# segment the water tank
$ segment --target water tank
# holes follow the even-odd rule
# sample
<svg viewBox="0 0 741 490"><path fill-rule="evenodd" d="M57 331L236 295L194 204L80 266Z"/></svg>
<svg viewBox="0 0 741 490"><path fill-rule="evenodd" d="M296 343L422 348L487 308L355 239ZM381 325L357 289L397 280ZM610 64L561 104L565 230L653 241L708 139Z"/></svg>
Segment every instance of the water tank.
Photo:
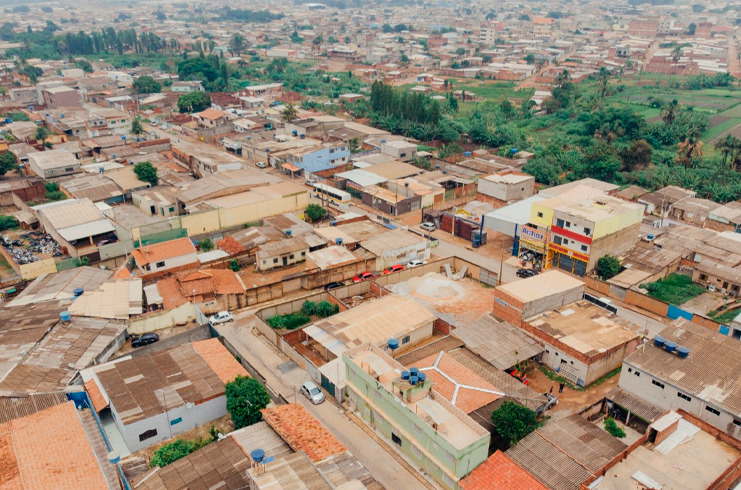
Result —
<svg viewBox="0 0 741 490"><path fill-rule="evenodd" d="M719 333L723 335L727 335L730 333L730 329L729 327L725 325L721 325L719 329Z"/></svg>
<svg viewBox="0 0 741 490"><path fill-rule="evenodd" d="M471 157L471 152L465 152L464 155L466 157Z"/></svg>
<svg viewBox="0 0 741 490"><path fill-rule="evenodd" d="M480 240L473 240L472 243L472 247L475 248L479 248L481 244Z"/></svg>
<svg viewBox="0 0 741 490"><path fill-rule="evenodd" d="M664 346L664 347L666 351L671 353L675 351L677 347L677 345L675 342L667 341Z"/></svg>
<svg viewBox="0 0 741 490"><path fill-rule="evenodd" d="M335 220L331 220L333 221L330 221L330 226L336 226L336 224L337 224Z"/></svg>
<svg viewBox="0 0 741 490"><path fill-rule="evenodd" d="M418 374L419 370L417 367L411 367L410 370L410 372L412 376L416 376Z"/></svg>
<svg viewBox="0 0 741 490"><path fill-rule="evenodd" d="M518 152L518 149L514 148L513 147L510 151L510 153L514 155L515 154Z"/></svg>
<svg viewBox="0 0 741 490"><path fill-rule="evenodd" d="M405 370L404 369L401 373L401 378L404 380L408 380L410 376L410 375L409 371Z"/></svg>
<svg viewBox="0 0 741 490"><path fill-rule="evenodd" d="M390 338L387 343L388 346L392 351L398 348L399 347L399 343L398 339L392 338Z"/></svg>
<svg viewBox="0 0 741 490"><path fill-rule="evenodd" d="M11 123L13 122L12 118L6 118L5 121L7 123Z"/></svg>
<svg viewBox="0 0 741 490"><path fill-rule="evenodd" d="M343 241L343 239L341 238L336 238L335 241L336 245L342 245Z"/></svg>
<svg viewBox="0 0 741 490"><path fill-rule="evenodd" d="M447 170L443 170L442 172L443 174L447 174Z"/></svg>
<svg viewBox="0 0 741 490"><path fill-rule="evenodd" d="M288 229L289 230L285 230L285 232L286 236L290 237L292 233L292 230Z"/></svg>
<svg viewBox="0 0 741 490"><path fill-rule="evenodd" d="M422 383L425 381L427 376L426 375L424 372L419 372L418 375L419 382Z"/></svg>
<svg viewBox="0 0 741 490"><path fill-rule="evenodd" d="M71 314L67 311L62 311L60 314L60 318L63 322L67 322L70 321L71 317Z"/></svg>
<svg viewBox="0 0 741 490"><path fill-rule="evenodd" d="M666 342L666 339L658 335L654 338L654 344L655 346L660 348L663 347Z"/></svg>
<svg viewBox="0 0 741 490"><path fill-rule="evenodd" d="M654 235L652 234L648 234L647 237L648 240L652 240L654 239Z"/></svg>
<svg viewBox="0 0 741 490"><path fill-rule="evenodd" d="M63 119L65 116L65 114L60 114L60 119Z"/></svg>
<svg viewBox="0 0 741 490"><path fill-rule="evenodd" d="M409 379L409 381L411 385L415 385L418 384L419 380L418 376L414 375L411 375Z"/></svg>
<svg viewBox="0 0 741 490"><path fill-rule="evenodd" d="M75 288L73 291L74 296L80 296L83 294L84 290L84 288Z"/></svg>
<svg viewBox="0 0 741 490"><path fill-rule="evenodd" d="M301 134L300 137L300 139L305 139L306 135L305 134Z"/></svg>
<svg viewBox="0 0 741 490"><path fill-rule="evenodd" d="M679 346L677 349L677 353L678 357L682 358L686 358L688 357L690 353L690 349L687 347L683 346Z"/></svg>
<svg viewBox="0 0 741 490"><path fill-rule="evenodd" d="M260 463L264 460L265 456L265 451L261 449L255 449L250 452L250 456L252 460L256 463Z"/></svg>
<svg viewBox="0 0 741 490"><path fill-rule="evenodd" d="M297 130L293 130L292 133L293 136L297 136L298 132L297 134Z"/></svg>
<svg viewBox="0 0 741 490"><path fill-rule="evenodd" d="M384 144L387 142L385 141L387 140L383 139L382 138L381 143L385 143Z"/></svg>
<svg viewBox="0 0 741 490"><path fill-rule="evenodd" d="M119 452L114 450L107 453L107 459L110 464L118 464L120 461L120 454Z"/></svg>

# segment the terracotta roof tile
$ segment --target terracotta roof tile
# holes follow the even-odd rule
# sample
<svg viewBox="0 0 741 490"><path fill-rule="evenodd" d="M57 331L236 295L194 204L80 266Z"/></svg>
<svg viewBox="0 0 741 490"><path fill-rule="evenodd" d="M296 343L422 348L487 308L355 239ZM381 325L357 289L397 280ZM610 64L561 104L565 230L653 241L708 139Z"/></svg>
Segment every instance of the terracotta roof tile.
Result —
<svg viewBox="0 0 741 490"><path fill-rule="evenodd" d="M231 294L240 294L245 292L245 286L237 274L230 270L222 269L207 269L198 271L181 273L158 281L157 286L160 295L163 299L163 307L169 310L191 301L200 302L212 300L216 295Z"/></svg>
<svg viewBox="0 0 741 490"><path fill-rule="evenodd" d="M211 339L191 343L194 349L225 384L233 380L238 376L250 376L244 368L227 350L216 337Z"/></svg>
<svg viewBox="0 0 741 490"><path fill-rule="evenodd" d="M544 486L525 470L519 466L501 451L497 451L480 465L469 475L460 481L459 484L462 490L545 490L548 488Z"/></svg>
<svg viewBox="0 0 741 490"><path fill-rule="evenodd" d="M192 253L196 253L195 247L189 238L184 237L182 238L138 248L132 251L132 255L136 261L138 265L142 266L148 264L165 260L171 258L186 255Z"/></svg>
<svg viewBox="0 0 741 490"><path fill-rule="evenodd" d="M81 488L98 489L109 488L89 441L81 420L73 402L67 402L0 425L0 487L11 489L77 489Z"/></svg>
<svg viewBox="0 0 741 490"><path fill-rule="evenodd" d="M333 455L343 453L347 449L301 405L295 404L287 404L261 410L264 420L296 451L304 451L313 462L319 462Z"/></svg>
<svg viewBox="0 0 741 490"><path fill-rule="evenodd" d="M502 397L501 391L459 362L446 352L441 352L425 358L413 364L428 376L432 381L436 390L457 407L468 414Z"/></svg>
<svg viewBox="0 0 741 490"><path fill-rule="evenodd" d="M108 403L103 396L97 383L94 379L90 379L89 381L84 384L85 389L90 397L93 407L96 412L99 412L108 406Z"/></svg>
<svg viewBox="0 0 741 490"><path fill-rule="evenodd" d="M237 255L246 251L246 250L237 240L230 236L228 236L223 239L216 242L218 248L228 253L230 256Z"/></svg>

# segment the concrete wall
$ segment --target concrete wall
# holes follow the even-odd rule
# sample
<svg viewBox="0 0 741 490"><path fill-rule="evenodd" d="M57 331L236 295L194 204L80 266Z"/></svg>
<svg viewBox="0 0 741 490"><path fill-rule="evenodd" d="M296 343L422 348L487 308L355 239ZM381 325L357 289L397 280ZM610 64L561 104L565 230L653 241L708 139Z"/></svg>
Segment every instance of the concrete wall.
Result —
<svg viewBox="0 0 741 490"><path fill-rule="evenodd" d="M168 258L163 261L165 265L158 266L156 262L148 264L149 268L150 269L146 270L138 264L137 265L144 274L164 271L189 265L198 263L197 254L194 250L194 252L179 256Z"/></svg>
<svg viewBox="0 0 741 490"><path fill-rule="evenodd" d="M160 330L171 327L177 324L192 321L196 316L194 307L192 303L187 303L172 310L161 310L150 312L140 316L130 318L128 330L131 335L139 335Z"/></svg>
<svg viewBox="0 0 741 490"><path fill-rule="evenodd" d="M602 256L609 255L618 256L633 247L639 241L640 221L617 232L599 238L595 238L591 245L589 264L587 270L591 270L596 267L597 262Z"/></svg>
<svg viewBox="0 0 741 490"><path fill-rule="evenodd" d="M34 262L19 265L20 275L25 280L35 279L36 278L43 274L52 273L56 273L57 271L54 258L49 258Z"/></svg>
<svg viewBox="0 0 741 490"><path fill-rule="evenodd" d="M518 201L534 195L535 191L535 178L531 178L523 182L515 184L509 184L501 182L493 182L484 178L479 178L477 185L477 191L482 194L498 199L505 202Z"/></svg>

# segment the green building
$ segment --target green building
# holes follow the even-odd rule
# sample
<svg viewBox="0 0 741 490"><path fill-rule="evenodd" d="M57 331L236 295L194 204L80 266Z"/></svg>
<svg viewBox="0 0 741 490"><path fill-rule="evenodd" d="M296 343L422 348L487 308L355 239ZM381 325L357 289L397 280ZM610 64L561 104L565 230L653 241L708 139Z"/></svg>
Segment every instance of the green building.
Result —
<svg viewBox="0 0 741 490"><path fill-rule="evenodd" d="M427 474L446 489L459 489L458 482L487 459L490 440L490 433L435 391L429 378L413 384L402 376L405 368L381 349L371 344L365 344L342 353L346 368L348 397L362 419L390 442L392 446L405 455Z"/></svg>

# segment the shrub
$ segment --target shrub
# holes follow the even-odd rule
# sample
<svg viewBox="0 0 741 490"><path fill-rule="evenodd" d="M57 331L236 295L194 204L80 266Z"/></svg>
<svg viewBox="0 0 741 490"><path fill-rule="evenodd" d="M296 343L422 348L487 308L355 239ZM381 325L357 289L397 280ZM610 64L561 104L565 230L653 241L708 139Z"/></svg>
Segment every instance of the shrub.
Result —
<svg viewBox="0 0 741 490"><path fill-rule="evenodd" d="M602 280L607 280L615 276L619 273L621 269L621 265L619 259L611 255L605 255L598 260L597 265L597 273Z"/></svg>
<svg viewBox="0 0 741 490"><path fill-rule="evenodd" d="M284 328L285 324L283 316L277 315L275 315L267 319L267 323L271 328L278 329Z"/></svg>
<svg viewBox="0 0 741 490"><path fill-rule="evenodd" d="M520 440L536 429L541 425L537 420L536 413L528 408L506 399L498 409L493 411L491 415L491 420L498 434L511 445L515 444Z"/></svg>
<svg viewBox="0 0 741 490"><path fill-rule="evenodd" d="M617 425L616 421L613 418L609 417L604 421L605 430L613 436L618 438L622 438L626 437L625 431Z"/></svg>
<svg viewBox="0 0 741 490"><path fill-rule="evenodd" d="M178 438L176 441L165 445L156 450L153 454L150 461L150 467L158 466L163 467L168 465L209 444L213 440L203 439L192 440L190 441Z"/></svg>
<svg viewBox="0 0 741 490"><path fill-rule="evenodd" d="M201 251L205 252L209 252L213 250L214 249L214 245L211 239L207 238L199 242L199 247Z"/></svg>
<svg viewBox="0 0 741 490"><path fill-rule="evenodd" d="M237 376L234 381L227 383L225 389L227 401L227 410L230 414L235 425L235 429L239 429L256 423L261 420L261 415L260 410L264 409L271 401L269 394L263 385L254 378L242 376Z"/></svg>
<svg viewBox="0 0 741 490"><path fill-rule="evenodd" d="M16 218L12 216L0 215L0 230L14 229L18 227L18 222Z"/></svg>
<svg viewBox="0 0 741 490"><path fill-rule="evenodd" d="M325 318L331 316L339 311L339 307L337 305L333 305L327 301L321 301L316 305L315 314L320 317Z"/></svg>
<svg viewBox="0 0 741 490"><path fill-rule="evenodd" d="M284 316L283 319L284 324L284 328L291 330L298 328L310 322L311 318L299 312L295 312Z"/></svg>
<svg viewBox="0 0 741 490"><path fill-rule="evenodd" d="M241 267L236 258L232 258L230 262L229 267L232 271L237 272L241 270Z"/></svg>
<svg viewBox="0 0 741 490"><path fill-rule="evenodd" d="M701 294L706 290L702 286L695 285L690 277L675 273L673 273L665 278L652 283L642 284L640 287L647 290L650 296L665 302L680 305L692 298Z"/></svg>
<svg viewBox="0 0 741 490"><path fill-rule="evenodd" d="M317 305L313 302L309 301L305 301L302 307L302 313L308 316L315 314L316 306Z"/></svg>

